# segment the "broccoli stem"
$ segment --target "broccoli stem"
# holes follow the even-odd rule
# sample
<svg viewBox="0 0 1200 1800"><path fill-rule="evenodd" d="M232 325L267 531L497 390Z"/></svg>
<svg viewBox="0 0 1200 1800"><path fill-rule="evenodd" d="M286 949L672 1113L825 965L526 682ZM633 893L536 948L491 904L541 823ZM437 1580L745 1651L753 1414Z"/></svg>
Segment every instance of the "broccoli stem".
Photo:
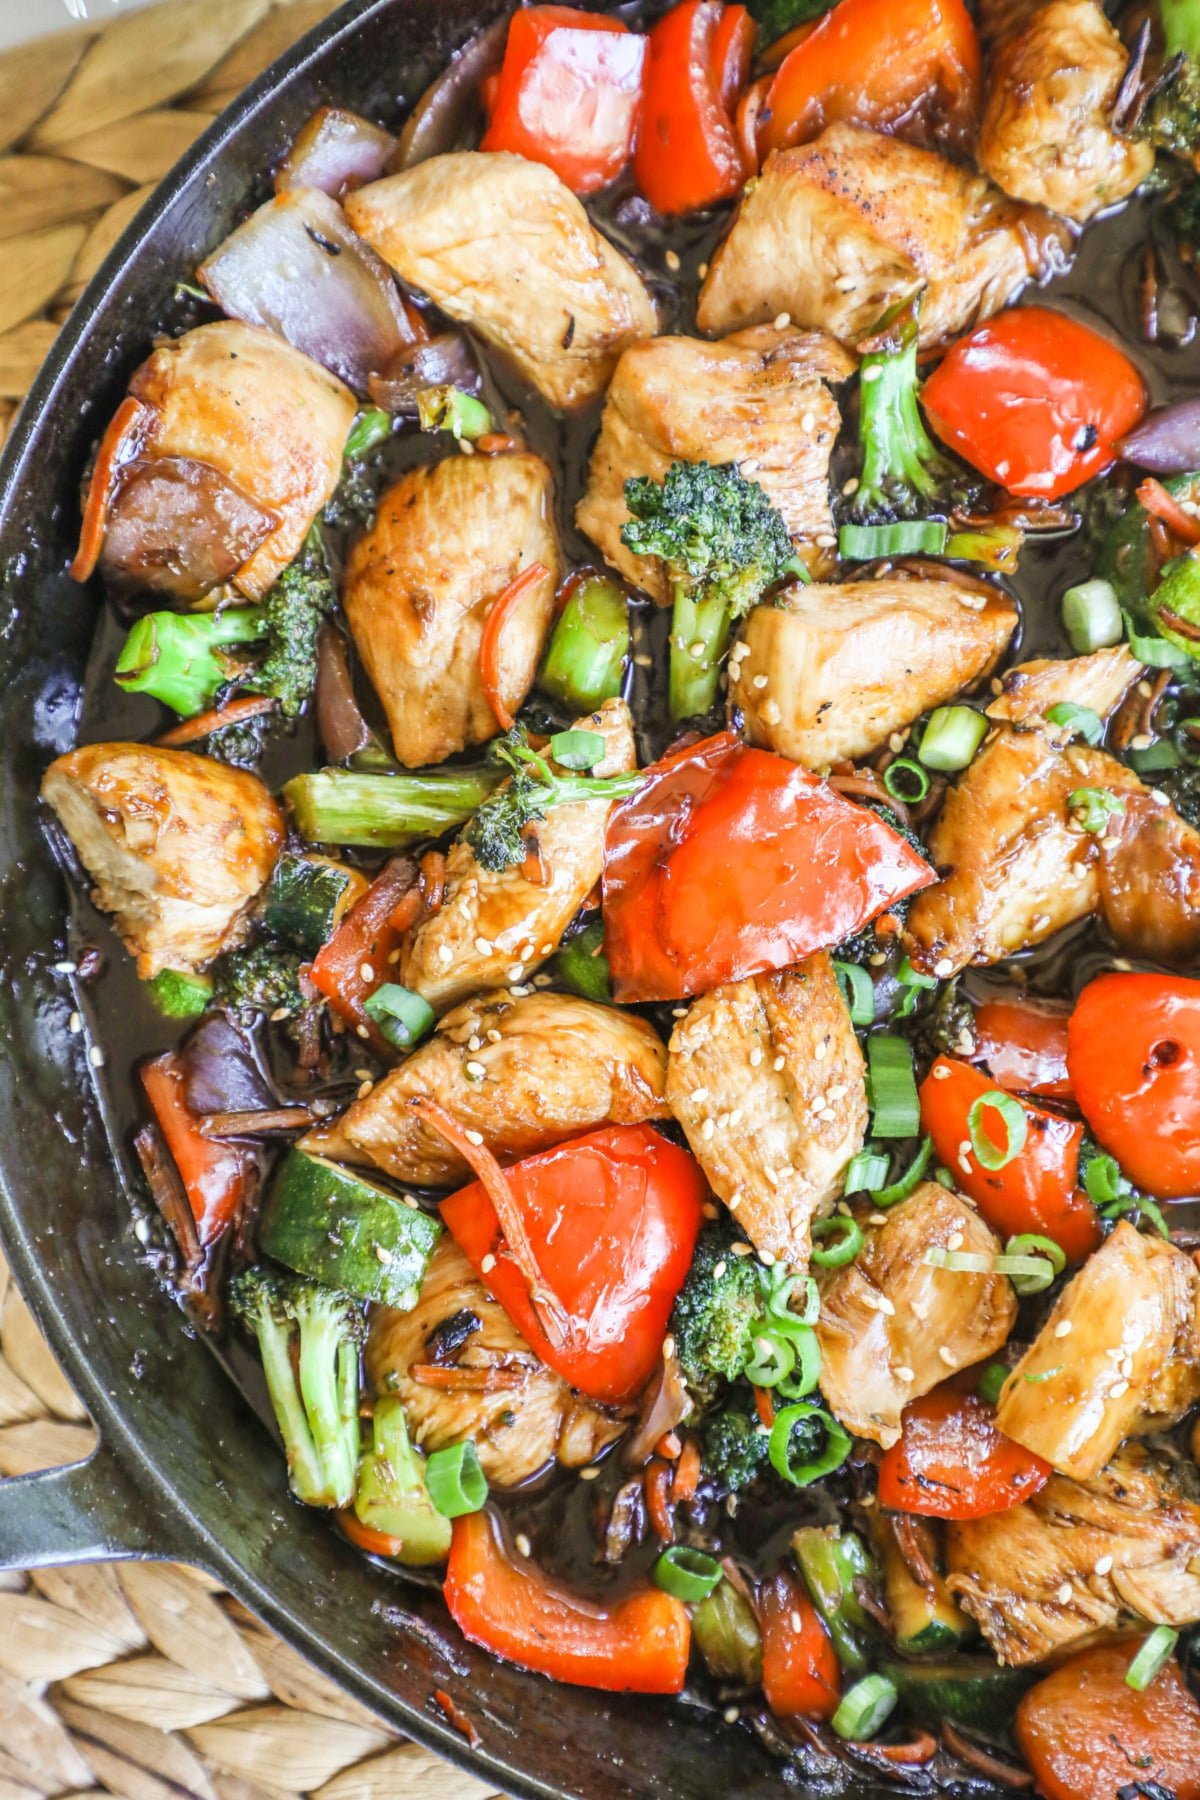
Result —
<svg viewBox="0 0 1200 1800"><path fill-rule="evenodd" d="M316 1305L301 1319L298 1370L300 1391L321 1473L323 1492L337 1496L332 1504L346 1505L353 1494L358 1453L358 1349L344 1339L340 1318L333 1309Z"/></svg>
<svg viewBox="0 0 1200 1800"><path fill-rule="evenodd" d="M115 666L114 678L126 691L147 693L186 718L210 709L220 688L231 681L237 673L221 653L236 645L257 642L267 635L268 619L262 607L248 607L201 614L179 614L167 611L144 615L130 630Z"/></svg>
<svg viewBox="0 0 1200 1800"><path fill-rule="evenodd" d="M251 1320L258 1343L270 1399L284 1442L292 1491L303 1502L313 1505L325 1505L325 1473L297 1386L291 1359L291 1323L277 1316L265 1305L256 1311Z"/></svg>
<svg viewBox="0 0 1200 1800"><path fill-rule="evenodd" d="M732 622L731 609L723 592L708 593L684 581L675 582L670 646L669 701L671 716L675 722L707 713L716 701L721 660L726 649Z"/></svg>
<svg viewBox="0 0 1200 1800"><path fill-rule="evenodd" d="M330 768L298 775L284 786L283 793L301 835L310 843L364 847L398 848L421 838L435 837L461 824L471 816L504 777L501 771L475 767L451 773L383 775Z"/></svg>
<svg viewBox="0 0 1200 1800"><path fill-rule="evenodd" d="M862 1635L871 1623L854 1587L856 1580L870 1580L875 1574L875 1565L856 1533L812 1526L795 1531L790 1545L814 1604L828 1628L842 1666L852 1675L862 1675L870 1665L868 1646Z"/></svg>
<svg viewBox="0 0 1200 1800"><path fill-rule="evenodd" d="M488 407L475 397L452 385L423 388L417 395L418 419L420 429L425 432L449 431L457 440L475 441L493 430L493 421Z"/></svg>
<svg viewBox="0 0 1200 1800"><path fill-rule="evenodd" d="M410 1443L402 1402L396 1395L381 1395L375 1403L371 1447L359 1467L354 1511L362 1524L397 1541L399 1560L416 1566L441 1562L449 1552L452 1523L434 1508L426 1486L423 1457Z"/></svg>
<svg viewBox="0 0 1200 1800"><path fill-rule="evenodd" d="M904 327L899 347L871 353L862 360L860 379L860 439L863 449L863 464L855 500L855 512L894 507L905 489L927 501L938 493L943 463L921 420L918 407L917 337L915 318L911 329Z"/></svg>
<svg viewBox="0 0 1200 1800"><path fill-rule="evenodd" d="M579 581L556 623L538 683L543 691L575 712L589 712L620 693L631 638L625 593L615 582L597 575Z"/></svg>

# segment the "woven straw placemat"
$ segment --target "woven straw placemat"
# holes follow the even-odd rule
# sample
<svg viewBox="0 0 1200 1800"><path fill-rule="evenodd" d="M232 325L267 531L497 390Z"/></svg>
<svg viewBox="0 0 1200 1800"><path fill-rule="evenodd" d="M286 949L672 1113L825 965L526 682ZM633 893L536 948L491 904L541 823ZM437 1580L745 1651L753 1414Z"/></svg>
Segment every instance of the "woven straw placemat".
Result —
<svg viewBox="0 0 1200 1800"><path fill-rule="evenodd" d="M204 1574L173 1564L129 1564L0 1575L0 1800L108 1793L126 1800L278 1800L279 1795L318 1795L320 1800L483 1800L490 1790L392 1732L319 1676ZM332 11L336 0L165 0L164 4L71 29L0 55L0 434L4 434L71 306L113 242L161 177L217 113L294 39ZM89 1453L95 1435L0 1260L0 1476L16 1475L77 1460Z"/></svg>

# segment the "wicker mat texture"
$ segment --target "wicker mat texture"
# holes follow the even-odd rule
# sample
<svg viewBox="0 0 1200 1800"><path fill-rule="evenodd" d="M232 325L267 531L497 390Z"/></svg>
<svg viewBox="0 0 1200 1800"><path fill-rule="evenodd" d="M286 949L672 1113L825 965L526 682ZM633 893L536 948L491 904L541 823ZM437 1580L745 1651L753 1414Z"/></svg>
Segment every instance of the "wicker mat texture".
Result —
<svg viewBox="0 0 1200 1800"><path fill-rule="evenodd" d="M320 1677L205 1575L173 1564L128 1564L0 1576L0 1800L110 1793L125 1800L273 1800L303 1793L324 1800L482 1800L488 1789L390 1731ZM0 54L0 438L87 280L153 187L218 112L293 40L333 10L335 0L177 0L122 16L96 0L100 19ZM77 1460L89 1453L94 1433L0 1261L0 1476L16 1475Z"/></svg>

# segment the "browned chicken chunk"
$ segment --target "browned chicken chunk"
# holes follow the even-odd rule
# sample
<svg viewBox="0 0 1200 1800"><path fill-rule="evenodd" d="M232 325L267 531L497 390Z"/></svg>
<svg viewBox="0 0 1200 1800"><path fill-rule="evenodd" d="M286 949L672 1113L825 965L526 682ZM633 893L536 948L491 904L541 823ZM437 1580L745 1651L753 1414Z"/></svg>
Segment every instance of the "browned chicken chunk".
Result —
<svg viewBox="0 0 1200 1800"><path fill-rule="evenodd" d="M1098 1474L1124 1439L1170 1428L1200 1396L1200 1274L1191 1258L1158 1237L1143 1236L1124 1220L1064 1288L1040 1333L1006 1382L998 1404L997 1423L1005 1433L1065 1474L1083 1480Z"/></svg>
<svg viewBox="0 0 1200 1800"><path fill-rule="evenodd" d="M1119 133L1112 123L1112 111L1128 67L1128 52L1097 0L1049 0L1035 8L1021 9L991 48L978 154L981 167L1005 193L1081 223L1130 194L1154 167L1154 149L1149 141Z"/></svg>
<svg viewBox="0 0 1200 1800"><path fill-rule="evenodd" d="M846 1166L863 1144L867 1121L864 1061L828 955L822 953L787 971L721 986L694 1002L671 1036L666 1097L709 1181L757 1250L800 1270L808 1268L812 1219L829 1212L840 1194Z"/></svg>
<svg viewBox="0 0 1200 1800"><path fill-rule="evenodd" d="M840 383L853 372L853 360L825 334L761 327L712 344L686 337L664 337L633 345L621 357L607 395L600 436L592 455L588 488L576 511L577 522L627 580L663 603L671 597L660 559L639 557L622 544L619 531L630 515L624 501L624 482L633 475L662 479L673 460L733 463L760 485L815 568L827 562L834 535L828 483L829 462L841 415L826 383Z"/></svg>
<svg viewBox="0 0 1200 1800"><path fill-rule="evenodd" d="M1118 706L1133 683L1142 675L1142 666L1124 644L1066 660L1040 659L1017 665L1004 673L1002 691L986 708L990 718L1015 724L1038 725L1061 736L1063 732L1046 721L1046 714L1055 706L1066 702L1090 709L1104 719Z"/></svg>
<svg viewBox="0 0 1200 1800"><path fill-rule="evenodd" d="M1057 1474L1029 1501L993 1515L950 1525L948 1535L949 1589L977 1623L1001 1662L1017 1666L1043 1661L1088 1634L1147 1622L1179 1627L1200 1618L1200 1510L1194 1488L1175 1456L1128 1443L1099 1474L1082 1483Z"/></svg>
<svg viewBox="0 0 1200 1800"><path fill-rule="evenodd" d="M531 879L520 864L495 873L481 868L465 838L459 838L447 855L445 895L441 909L418 925L404 949L399 979L441 1011L481 990L520 982L556 951L564 931L601 876L605 827L613 801L595 797L553 807L535 829L540 879ZM628 772L637 766L632 720L624 701L610 700L596 714L583 716L576 725L604 736L607 750L592 772L602 776Z"/></svg>
<svg viewBox="0 0 1200 1800"><path fill-rule="evenodd" d="M310 527L341 479L344 444L357 407L354 397L339 380L274 334L254 326L222 319L160 346L134 375L113 460L119 471L109 493L100 494L107 459L99 457L88 504L88 516L103 515L104 544L86 531L73 572L83 579L99 557L105 577L117 585L147 586L193 601L224 580L258 600L299 553Z"/></svg>
<svg viewBox="0 0 1200 1800"><path fill-rule="evenodd" d="M513 360L520 373L554 406L571 408L600 397L625 346L656 330L655 308L636 270L594 228L578 199L549 167L506 153L459 152L437 156L349 195L344 206L353 227L400 276Z"/></svg>
<svg viewBox="0 0 1200 1800"><path fill-rule="evenodd" d="M664 1098L667 1051L652 1027L639 1016L568 995L540 991L515 997L500 990L460 1005L444 1017L436 1034L351 1107L340 1123L346 1138L370 1160L402 1182L434 1186L452 1185L471 1178L467 1165L444 1139L413 1114L407 1102L416 1094L434 1098L467 1128L480 1132L490 1150L504 1161L518 1158L605 1123L633 1123L670 1116Z"/></svg>
<svg viewBox="0 0 1200 1800"><path fill-rule="evenodd" d="M548 573L529 587L505 622L498 649L499 694L514 714L532 686L553 614L560 560L552 517L552 482L548 466L537 455L521 453L494 457L451 455L436 465L410 470L382 495L372 529L354 545L347 563L343 594L346 616L365 667L385 708L397 759L410 768L433 763L496 735L500 727L483 689L479 647L490 609L521 568L540 561Z"/></svg>
<svg viewBox="0 0 1200 1800"><path fill-rule="evenodd" d="M819 1276L821 1308L816 1330L822 1354L821 1389L832 1412L850 1432L888 1447L900 1438L902 1408L958 1371L992 1354L1004 1344L1016 1318L1017 1301L1008 1277L931 1267L922 1260L929 1247L956 1248L983 1255L997 1255L1003 1245L969 1202L933 1181L925 1182L888 1214L885 1223L867 1230L864 1248L852 1263Z"/></svg>
<svg viewBox="0 0 1200 1800"><path fill-rule="evenodd" d="M949 700L995 667L1017 625L1017 610L1001 591L981 592L975 584L948 576L943 581L900 577L792 588L774 604L753 608L730 655L729 704L742 710L747 739L815 769L868 755L929 708Z"/></svg>
<svg viewBox="0 0 1200 1800"><path fill-rule="evenodd" d="M891 305L924 289L919 338L923 346L939 343L1000 310L1045 264L1039 241L1050 223L1004 197L986 181L930 151L841 122L805 146L774 152L740 206L733 228L714 255L698 301L698 325L709 335L738 330L788 313L793 326L824 330L851 347L865 337Z"/></svg>
<svg viewBox="0 0 1200 1800"><path fill-rule="evenodd" d="M625 1430L627 1421L574 1394L564 1379L540 1362L497 1301L490 1297L456 1243L446 1234L434 1248L415 1308L405 1312L373 1307L366 1351L366 1368L374 1388L399 1394L412 1438L427 1452L472 1438L485 1475L496 1487L514 1487L556 1460L568 1467L584 1467Z"/></svg>
<svg viewBox="0 0 1200 1800"><path fill-rule="evenodd" d="M275 801L256 776L203 755L118 741L77 748L54 760L42 780L41 795L58 817L95 886L92 899L100 909L111 913L126 949L137 957L138 975L147 980L164 969L195 970L242 939L245 914L269 878L285 837L284 820Z"/></svg>

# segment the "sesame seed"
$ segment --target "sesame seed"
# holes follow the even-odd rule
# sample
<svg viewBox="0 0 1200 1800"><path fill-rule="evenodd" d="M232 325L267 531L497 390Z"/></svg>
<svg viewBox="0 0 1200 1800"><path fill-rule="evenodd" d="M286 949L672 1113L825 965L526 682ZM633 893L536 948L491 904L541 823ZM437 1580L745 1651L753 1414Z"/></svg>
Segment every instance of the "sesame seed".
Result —
<svg viewBox="0 0 1200 1800"><path fill-rule="evenodd" d="M1129 1382L1126 1380L1121 1380L1112 1387L1109 1393L1109 1397L1114 1399L1122 1397L1129 1390Z"/></svg>
<svg viewBox="0 0 1200 1800"><path fill-rule="evenodd" d="M500 1043L502 1040L502 1034L497 1028L493 1027L487 1029L486 1036L488 1041L492 1043Z"/></svg>
<svg viewBox="0 0 1200 1800"><path fill-rule="evenodd" d="M76 974L78 965L75 961L69 960L56 962L53 966L54 972L66 975Z"/></svg>
<svg viewBox="0 0 1200 1800"><path fill-rule="evenodd" d="M389 966L393 966L399 963L402 953L400 948L395 948L388 953L387 962Z"/></svg>
<svg viewBox="0 0 1200 1800"><path fill-rule="evenodd" d="M952 1251L956 1250L961 1248L964 1242L964 1233L961 1231L956 1231L950 1235L947 1241L947 1248Z"/></svg>
<svg viewBox="0 0 1200 1800"><path fill-rule="evenodd" d="M482 1274L489 1274L496 1264L496 1258L494 1254L489 1252L481 1259L480 1266Z"/></svg>
<svg viewBox="0 0 1200 1800"><path fill-rule="evenodd" d="M543 944L539 947L538 954L543 957L547 957L553 953L555 947L553 943L549 942Z"/></svg>
<svg viewBox="0 0 1200 1800"><path fill-rule="evenodd" d="M858 491L860 483L858 477L852 477L842 484L842 496L849 497Z"/></svg>
<svg viewBox="0 0 1200 1800"><path fill-rule="evenodd" d="M951 959L947 958L942 958L934 965L934 972L935 976L941 979L948 978L953 972L953 963Z"/></svg>
<svg viewBox="0 0 1200 1800"><path fill-rule="evenodd" d="M763 1052L760 1046L755 1045L751 1050L749 1054L749 1060L750 1066L756 1068L760 1066L763 1060Z"/></svg>
<svg viewBox="0 0 1200 1800"><path fill-rule="evenodd" d="M672 1010L672 1017L678 1019L683 1019L688 1016L688 1007L677 1007Z"/></svg>
<svg viewBox="0 0 1200 1800"><path fill-rule="evenodd" d="M486 1074L486 1066L475 1060L469 1060L465 1066L465 1072L472 1080L482 1080Z"/></svg>
<svg viewBox="0 0 1200 1800"><path fill-rule="evenodd" d="M592 1481L598 1478L600 1471L597 1467L592 1466L579 1471L579 1479L583 1481Z"/></svg>
<svg viewBox="0 0 1200 1800"><path fill-rule="evenodd" d="M876 1226L885 1224L887 1221L887 1215L881 1212L872 1212L868 1217L867 1222Z"/></svg>
<svg viewBox="0 0 1200 1800"><path fill-rule="evenodd" d="M923 1302L917 1299L914 1299L909 1302L909 1309L917 1320L924 1323L928 1317L928 1306Z"/></svg>
<svg viewBox="0 0 1200 1800"><path fill-rule="evenodd" d="M697 639L688 645L688 654L695 659L699 659L704 655L705 647L703 640Z"/></svg>
<svg viewBox="0 0 1200 1800"><path fill-rule="evenodd" d="M371 983L375 977L375 972L372 966L369 962L364 961L360 966L359 972L361 980L365 983Z"/></svg>
<svg viewBox="0 0 1200 1800"><path fill-rule="evenodd" d="M726 1112L719 1115L716 1122L718 1131L724 1132L729 1128L730 1120L730 1114Z"/></svg>
<svg viewBox="0 0 1200 1800"><path fill-rule="evenodd" d="M104 1050L98 1045L92 1045L88 1051L88 1057L89 1061L93 1067L99 1068L104 1066L106 1059Z"/></svg>
<svg viewBox="0 0 1200 1800"><path fill-rule="evenodd" d="M915 1373L911 1368L904 1366L898 1366L894 1372L898 1380L904 1383L911 1383L915 1378Z"/></svg>
<svg viewBox="0 0 1200 1800"><path fill-rule="evenodd" d="M716 1204L711 1202L705 1202L702 1208L703 1216L711 1222L717 1220L719 1216L719 1209Z"/></svg>
<svg viewBox="0 0 1200 1800"><path fill-rule="evenodd" d="M552 977L544 973L539 973L533 977L533 986L539 989L543 989L552 985Z"/></svg>
<svg viewBox="0 0 1200 1800"><path fill-rule="evenodd" d="M493 946L490 940L482 936L476 936L474 948L480 956L490 956L493 951Z"/></svg>
<svg viewBox="0 0 1200 1800"><path fill-rule="evenodd" d="M952 1072L949 1066L943 1064L939 1064L933 1068L932 1073L935 1080L944 1080L949 1078Z"/></svg>
<svg viewBox="0 0 1200 1800"><path fill-rule="evenodd" d="M778 330L785 330L790 326L791 322L790 312L782 311L774 318L774 327Z"/></svg>
<svg viewBox="0 0 1200 1800"><path fill-rule="evenodd" d="M1054 1329L1054 1336L1059 1339L1065 1338L1071 1333L1072 1327L1072 1321L1069 1319L1063 1319L1057 1323Z"/></svg>
<svg viewBox="0 0 1200 1800"><path fill-rule="evenodd" d="M409 1194L401 1195L402 1203L408 1208L415 1211L419 1209L419 1204L415 1196Z"/></svg>
<svg viewBox="0 0 1200 1800"><path fill-rule="evenodd" d="M798 1635L802 1633L804 1628L804 1621L799 1611L793 1611L791 1614L791 1623L793 1631Z"/></svg>
<svg viewBox="0 0 1200 1800"><path fill-rule="evenodd" d="M366 1025L359 1023L356 1027L356 1034L363 1039L369 1039L370 1034Z"/></svg>
<svg viewBox="0 0 1200 1800"><path fill-rule="evenodd" d="M677 252L673 249L668 249L665 253L664 260L668 269L673 272L677 272L681 266L680 258Z"/></svg>
<svg viewBox="0 0 1200 1800"><path fill-rule="evenodd" d="M828 1045L826 1040L822 1039L815 1045L813 1053L815 1061L823 1061L827 1057Z"/></svg>
<svg viewBox="0 0 1200 1800"><path fill-rule="evenodd" d="M750 1244L742 1242L738 1242L731 1246L731 1250L732 1254L743 1257L753 1254Z"/></svg>
<svg viewBox="0 0 1200 1800"><path fill-rule="evenodd" d="M939 1347L938 1353L940 1359L947 1367L952 1367L956 1366L956 1358L954 1353L946 1344Z"/></svg>
<svg viewBox="0 0 1200 1800"><path fill-rule="evenodd" d="M698 266L697 273L701 281L705 279L709 270L709 263L703 260Z"/></svg>
<svg viewBox="0 0 1200 1800"><path fill-rule="evenodd" d="M785 1067L785 1057L781 1054L774 1058L772 1066L774 1072L782 1072Z"/></svg>
<svg viewBox="0 0 1200 1800"><path fill-rule="evenodd" d="M891 1317L895 1316L896 1310L895 1306L891 1299L885 1295L880 1295L878 1301L878 1309L880 1313L887 1317Z"/></svg>
<svg viewBox="0 0 1200 1800"><path fill-rule="evenodd" d="M881 364L873 364L863 371L861 379L863 383L871 383L880 379L883 371Z"/></svg>
<svg viewBox="0 0 1200 1800"><path fill-rule="evenodd" d="M511 982L519 982L522 978L524 973L524 969L522 964L517 963L511 966L507 972L507 979Z"/></svg>
<svg viewBox="0 0 1200 1800"><path fill-rule="evenodd" d="M365 1067L358 1067L353 1070L355 1078L359 1081L367 1080L371 1079L371 1071Z"/></svg>
<svg viewBox="0 0 1200 1800"><path fill-rule="evenodd" d="M442 945L438 947L437 956L439 964L443 966L447 966L451 964L453 960L453 953L451 949L448 945Z"/></svg>
<svg viewBox="0 0 1200 1800"><path fill-rule="evenodd" d="M823 1122L836 1122L838 1116L834 1108L826 1106L822 1108L816 1113L816 1117Z"/></svg>
<svg viewBox="0 0 1200 1800"><path fill-rule="evenodd" d="M464 1134L468 1142L477 1147L482 1145L484 1141L482 1133L472 1129L466 1129Z"/></svg>
<svg viewBox="0 0 1200 1800"><path fill-rule="evenodd" d="M1069 1581L1064 1581L1057 1590L1055 1597L1059 1604L1064 1606L1070 1603L1072 1596L1072 1588Z"/></svg>
<svg viewBox="0 0 1200 1800"><path fill-rule="evenodd" d="M768 676L764 674L758 674L752 678L751 684L755 690L761 691L768 686Z"/></svg>
<svg viewBox="0 0 1200 1800"><path fill-rule="evenodd" d="M715 1133L715 1125L714 1121L710 1116L704 1119L700 1129L700 1134L703 1140L707 1141L712 1139Z"/></svg>
<svg viewBox="0 0 1200 1800"><path fill-rule="evenodd" d="M374 1084L372 1080L368 1078L361 1082L357 1090L357 1098L361 1100L367 1097L373 1089Z"/></svg>
<svg viewBox="0 0 1200 1800"><path fill-rule="evenodd" d="M815 415L810 411L803 413L800 421L801 429L806 433L812 432L815 427Z"/></svg>
<svg viewBox="0 0 1200 1800"><path fill-rule="evenodd" d="M1114 1562L1113 1555L1106 1554L1098 1558L1094 1566L1094 1573L1098 1576L1107 1575L1112 1569Z"/></svg>
<svg viewBox="0 0 1200 1800"><path fill-rule="evenodd" d="M824 533L816 536L814 540L815 544L819 547L826 548L834 548L837 544L837 538L834 534Z"/></svg>
<svg viewBox="0 0 1200 1800"><path fill-rule="evenodd" d="M763 720L768 724L778 724L781 719L781 711L779 705L774 699L769 699L761 709Z"/></svg>
<svg viewBox="0 0 1200 1800"><path fill-rule="evenodd" d="M724 1276L727 1271L727 1262L722 1258L713 1268L713 1275L715 1279L719 1279Z"/></svg>
<svg viewBox="0 0 1200 1800"><path fill-rule="evenodd" d="M81 1014L77 1011L72 1011L68 1020L68 1029L71 1034L77 1034L83 1030L83 1022Z"/></svg>
<svg viewBox="0 0 1200 1800"><path fill-rule="evenodd" d="M743 1196L739 1193L735 1192L729 1198L726 1203L728 1210L732 1213L736 1212L742 1203Z"/></svg>
<svg viewBox="0 0 1200 1800"><path fill-rule="evenodd" d="M1139 733L1130 738L1128 747L1137 750L1144 750L1149 748L1153 740L1149 733Z"/></svg>
<svg viewBox="0 0 1200 1800"><path fill-rule="evenodd" d="M701 1105L707 1100L709 1090L702 1086L693 1090L690 1097L692 1104Z"/></svg>
<svg viewBox="0 0 1200 1800"><path fill-rule="evenodd" d="M890 750L894 753L899 754L905 746L906 740L905 734L899 732L895 732L890 736L888 741Z"/></svg>
<svg viewBox="0 0 1200 1800"><path fill-rule="evenodd" d="M377 1242L373 1246L374 1253L378 1261L385 1266L391 1263L393 1255L392 1251L382 1244Z"/></svg>
<svg viewBox="0 0 1200 1800"><path fill-rule="evenodd" d="M527 1534L521 1532L516 1534L514 1540L515 1546L520 1555L527 1558L532 1555L532 1544Z"/></svg>
<svg viewBox="0 0 1200 1800"><path fill-rule="evenodd" d="M664 1337L662 1348L663 1359L667 1361L671 1360L674 1356L676 1347L674 1336L669 1333Z"/></svg>
<svg viewBox="0 0 1200 1800"><path fill-rule="evenodd" d="M740 1716L740 1709L735 1705L730 1705L725 1708L723 1715L724 1722L731 1725L736 1724Z"/></svg>
<svg viewBox="0 0 1200 1800"><path fill-rule="evenodd" d="M1153 690L1151 683L1147 680L1141 680L1137 685L1137 692L1143 698L1148 699L1152 697Z"/></svg>
<svg viewBox="0 0 1200 1800"><path fill-rule="evenodd" d="M763 1173L769 1184L774 1187L778 1185L779 1178L777 1173L774 1168L763 1165Z"/></svg>
<svg viewBox="0 0 1200 1800"><path fill-rule="evenodd" d="M479 1051L482 1047L483 1040L477 1033L473 1033L468 1040L467 1045L468 1050L475 1052Z"/></svg>

